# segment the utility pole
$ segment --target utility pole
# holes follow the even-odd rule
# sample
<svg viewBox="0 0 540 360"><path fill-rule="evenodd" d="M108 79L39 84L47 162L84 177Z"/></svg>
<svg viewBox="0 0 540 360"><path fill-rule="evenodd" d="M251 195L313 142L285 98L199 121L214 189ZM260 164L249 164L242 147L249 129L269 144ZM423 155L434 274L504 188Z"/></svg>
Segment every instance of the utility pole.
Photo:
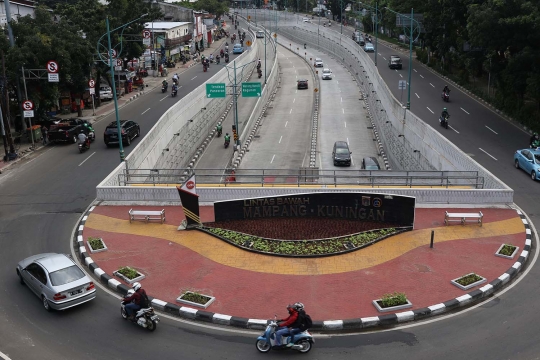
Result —
<svg viewBox="0 0 540 360"><path fill-rule="evenodd" d="M9 106L9 99L6 74L4 52L0 50L2 61L2 78L0 78L0 103L1 105L2 95L5 100L5 105L0 111L4 110L5 116L2 117L3 128L1 129L6 132L6 138L4 142L6 148L9 143L9 153L15 153L12 135L9 120L10 115Z"/></svg>

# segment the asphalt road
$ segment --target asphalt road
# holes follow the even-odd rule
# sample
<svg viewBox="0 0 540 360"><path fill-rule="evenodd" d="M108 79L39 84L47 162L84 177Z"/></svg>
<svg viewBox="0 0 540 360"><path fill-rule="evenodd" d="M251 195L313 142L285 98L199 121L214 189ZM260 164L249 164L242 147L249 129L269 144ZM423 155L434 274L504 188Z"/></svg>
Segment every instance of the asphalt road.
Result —
<svg viewBox="0 0 540 360"><path fill-rule="evenodd" d="M55 147L26 165L7 171L0 181L0 247L0 285L3 291L0 303L0 351L14 359L132 359L136 357L162 359L226 359L281 358L288 355L275 352L259 356L254 347L256 333L245 335L192 326L164 318L154 334L121 320L119 312L119 301L100 289L96 300L66 312L46 313L41 307L39 299L18 283L14 269L17 260L32 254L48 251L68 252L71 231L79 215L95 196L95 186L119 163L116 150L94 145L90 151L81 156L73 145ZM539 267L532 267L531 273L512 289L484 305L439 321L392 331L330 338L319 336L312 352L302 357L308 359L355 359L360 357L378 359L393 357L420 359L535 359L540 352L536 334ZM484 132L462 131L454 142L460 147L483 141L494 149L499 146L504 153L490 169L516 190L515 200L535 221L538 195L538 184L532 183L528 176L515 169L507 170L503 163L509 163L514 149L513 136L523 145L528 138L516 128L507 124L499 134L504 135L504 141L487 137ZM160 91L147 94L121 110L122 117L134 119L140 123L144 134L164 110L205 79L201 68L195 67L187 71L181 81L182 87L177 99L162 99ZM463 97L463 108L474 114L473 122L505 126L504 122L492 114L483 118L473 110L474 100ZM435 106L440 99L437 91L429 96L418 93L425 106ZM486 166L493 159L477 155L477 160ZM110 117L95 126L99 135ZM79 167L80 162L95 151L94 155ZM453 117L457 129L461 126ZM285 308L275 310L284 314ZM458 90L453 90L452 101Z"/></svg>

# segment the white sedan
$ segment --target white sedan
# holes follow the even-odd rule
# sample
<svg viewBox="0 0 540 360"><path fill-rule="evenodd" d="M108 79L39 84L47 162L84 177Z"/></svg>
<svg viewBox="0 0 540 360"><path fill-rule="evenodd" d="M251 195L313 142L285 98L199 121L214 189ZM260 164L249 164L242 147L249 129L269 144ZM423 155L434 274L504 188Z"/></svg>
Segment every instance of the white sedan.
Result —
<svg viewBox="0 0 540 360"><path fill-rule="evenodd" d="M314 67L323 67L323 63L322 59L318 58L316 58L314 62Z"/></svg>
<svg viewBox="0 0 540 360"><path fill-rule="evenodd" d="M309 22L309 19L305 17L303 18L303 22Z"/></svg>
<svg viewBox="0 0 540 360"><path fill-rule="evenodd" d="M322 70L322 80L331 80L332 78L332 73L330 69L326 68Z"/></svg>

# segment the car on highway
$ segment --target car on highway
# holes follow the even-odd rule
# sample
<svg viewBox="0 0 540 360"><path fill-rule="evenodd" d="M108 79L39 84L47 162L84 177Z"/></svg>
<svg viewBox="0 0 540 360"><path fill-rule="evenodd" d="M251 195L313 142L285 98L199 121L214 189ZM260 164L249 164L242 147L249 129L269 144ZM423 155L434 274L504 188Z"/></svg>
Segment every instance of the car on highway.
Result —
<svg viewBox="0 0 540 360"><path fill-rule="evenodd" d="M262 31L257 31L256 34L256 38L264 38L264 32Z"/></svg>
<svg viewBox="0 0 540 360"><path fill-rule="evenodd" d="M301 79L297 80L297 89L308 89L308 80L306 79Z"/></svg>
<svg viewBox="0 0 540 360"><path fill-rule="evenodd" d="M390 69L402 69L402 61L400 57L396 55L391 55L388 61L388 65Z"/></svg>
<svg viewBox="0 0 540 360"><path fill-rule="evenodd" d="M514 164L517 169L523 169L526 173L530 174L531 180L540 180L540 150L532 149L525 149L521 150L517 150L514 155Z"/></svg>
<svg viewBox="0 0 540 360"><path fill-rule="evenodd" d="M324 65L322 59L318 58L317 57L314 61L314 67L323 67Z"/></svg>
<svg viewBox="0 0 540 360"><path fill-rule="evenodd" d="M334 145L332 154L334 166L342 165L349 166L351 165L351 156L352 152L350 152L349 147L347 142L343 141L336 141Z"/></svg>
<svg viewBox="0 0 540 360"><path fill-rule="evenodd" d="M111 100L113 99L113 95L111 87L107 86L101 86L100 89L99 93L101 101L102 100Z"/></svg>
<svg viewBox="0 0 540 360"><path fill-rule="evenodd" d="M380 170L380 166L376 158L374 157L365 157L362 159L362 163L361 168L365 170Z"/></svg>
<svg viewBox="0 0 540 360"><path fill-rule="evenodd" d="M244 50L241 44L237 43L238 44L234 44L232 52L234 53L232 54L242 54Z"/></svg>
<svg viewBox="0 0 540 360"><path fill-rule="evenodd" d="M332 73L330 69L326 68L322 70L322 80L331 80L332 78Z"/></svg>
<svg viewBox="0 0 540 360"><path fill-rule="evenodd" d="M129 120L120 120L121 130L121 136L123 145L130 145L133 139L140 136L140 127L135 121ZM119 143L117 125L116 121L112 121L106 128L104 134L104 141L107 147Z"/></svg>
<svg viewBox="0 0 540 360"><path fill-rule="evenodd" d="M47 311L54 310L64 310L77 305L93 300L96 296L96 292L95 285L83 271L71 258L64 254L50 253L43 253L26 258L18 263L16 270L20 283L25 284L40 298L44 307Z"/></svg>
<svg viewBox="0 0 540 360"><path fill-rule="evenodd" d="M303 20L303 22L309 22L309 19L306 17L304 17Z"/></svg>
<svg viewBox="0 0 540 360"><path fill-rule="evenodd" d="M364 47L364 51L367 52L375 52L374 47L372 43L368 42L369 43L365 43Z"/></svg>

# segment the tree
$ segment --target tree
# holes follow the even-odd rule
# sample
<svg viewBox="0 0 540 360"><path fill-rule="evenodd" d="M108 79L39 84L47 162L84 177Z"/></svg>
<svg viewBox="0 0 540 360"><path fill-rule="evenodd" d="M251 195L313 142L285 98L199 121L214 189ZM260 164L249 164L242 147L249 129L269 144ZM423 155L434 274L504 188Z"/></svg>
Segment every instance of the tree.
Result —
<svg viewBox="0 0 540 360"><path fill-rule="evenodd" d="M199 11L206 11L211 14L215 15L216 19L229 11L229 7L226 3L218 0L199 0L195 2L184 1L180 2L176 2L173 4L193 9Z"/></svg>

